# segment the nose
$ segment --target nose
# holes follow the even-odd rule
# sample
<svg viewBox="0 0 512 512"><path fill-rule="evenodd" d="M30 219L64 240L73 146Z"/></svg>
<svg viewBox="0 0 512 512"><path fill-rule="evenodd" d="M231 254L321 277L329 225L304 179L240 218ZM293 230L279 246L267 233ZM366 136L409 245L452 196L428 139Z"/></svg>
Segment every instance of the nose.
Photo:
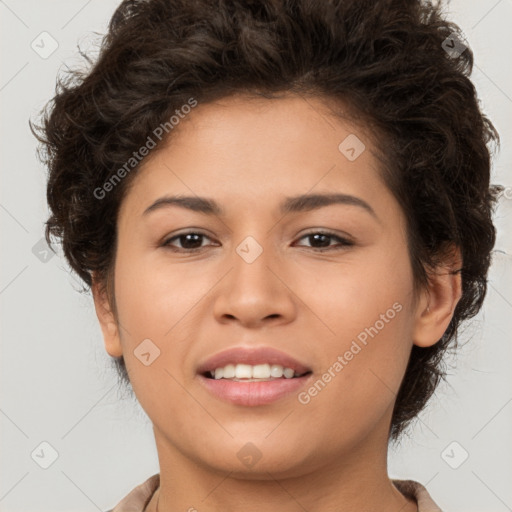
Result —
<svg viewBox="0 0 512 512"><path fill-rule="evenodd" d="M237 322L241 325L248 328L255 328L267 325L277 325L289 323L294 319L297 309L297 305L289 282L291 278L289 272L286 272L280 259L269 248L265 248L253 261L245 256L244 251L234 252L229 262L230 270L219 285L214 306L215 319L221 323ZM254 251L254 246L249 249Z"/></svg>

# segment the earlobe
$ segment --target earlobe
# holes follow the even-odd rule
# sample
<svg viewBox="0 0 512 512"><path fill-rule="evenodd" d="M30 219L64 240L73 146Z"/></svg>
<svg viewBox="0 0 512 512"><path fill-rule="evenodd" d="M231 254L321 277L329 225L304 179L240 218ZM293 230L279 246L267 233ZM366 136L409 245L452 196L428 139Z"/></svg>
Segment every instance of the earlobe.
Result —
<svg viewBox="0 0 512 512"><path fill-rule="evenodd" d="M91 287L96 312L103 335L105 348L108 354L113 357L120 357L123 353L119 335L119 331L116 319L109 302L105 287L97 280L95 275L93 275L93 283Z"/></svg>
<svg viewBox="0 0 512 512"><path fill-rule="evenodd" d="M414 345L421 347L428 347L434 345L442 338L452 319L456 307L462 295L461 269L462 265L460 250L452 247L449 252L444 264L439 266L430 274L427 289L423 290L417 307L413 339Z"/></svg>

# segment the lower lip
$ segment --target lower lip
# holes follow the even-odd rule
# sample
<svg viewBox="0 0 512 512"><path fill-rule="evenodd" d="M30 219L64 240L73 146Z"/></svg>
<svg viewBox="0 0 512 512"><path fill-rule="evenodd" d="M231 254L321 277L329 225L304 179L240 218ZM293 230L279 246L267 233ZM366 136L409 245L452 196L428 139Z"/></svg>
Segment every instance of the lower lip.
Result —
<svg viewBox="0 0 512 512"><path fill-rule="evenodd" d="M304 376L290 379L282 378L267 381L255 382L249 382L233 381L226 379L211 379L202 375L198 375L201 384L205 386L208 391L217 397L228 402L238 405L249 406L258 406L272 403L291 394L296 393L310 380L312 373Z"/></svg>

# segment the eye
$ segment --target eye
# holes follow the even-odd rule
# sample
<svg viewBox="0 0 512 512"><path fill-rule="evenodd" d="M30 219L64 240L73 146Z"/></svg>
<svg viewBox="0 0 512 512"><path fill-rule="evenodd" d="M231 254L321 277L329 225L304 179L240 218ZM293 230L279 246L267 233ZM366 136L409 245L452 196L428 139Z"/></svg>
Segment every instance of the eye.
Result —
<svg viewBox="0 0 512 512"><path fill-rule="evenodd" d="M321 252L321 251L340 250L346 247L355 245L353 241L330 232L324 231L315 231L307 234L301 237L301 239L308 239L311 244L310 247L315 250ZM338 244L333 246L331 243L334 240L338 241Z"/></svg>
<svg viewBox="0 0 512 512"><path fill-rule="evenodd" d="M190 252L195 251L202 248L202 242L204 238L209 238L208 236L202 233L192 231L179 234L172 237L163 242L162 246L167 247L173 251ZM173 244L174 241L178 241L181 246L177 247Z"/></svg>

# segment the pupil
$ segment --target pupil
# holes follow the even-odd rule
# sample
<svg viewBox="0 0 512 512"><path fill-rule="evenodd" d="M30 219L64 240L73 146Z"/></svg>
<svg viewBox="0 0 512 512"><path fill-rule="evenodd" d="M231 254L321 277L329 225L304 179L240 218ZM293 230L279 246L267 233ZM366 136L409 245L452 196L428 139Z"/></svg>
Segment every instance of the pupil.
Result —
<svg viewBox="0 0 512 512"><path fill-rule="evenodd" d="M323 247L329 246L329 243L330 235L320 234L313 234L315 235L310 235L310 239L311 237L314 239L318 242L321 237L325 243L320 245Z"/></svg>
<svg viewBox="0 0 512 512"><path fill-rule="evenodd" d="M195 248L199 246L200 248L201 244L200 242L201 242L200 238L203 235L190 233L181 236L181 242L185 241L186 242L181 245L185 248ZM192 237L195 239L193 240L187 239L187 237ZM193 247L189 247L191 243ZM198 240L199 241L199 245L197 245Z"/></svg>

